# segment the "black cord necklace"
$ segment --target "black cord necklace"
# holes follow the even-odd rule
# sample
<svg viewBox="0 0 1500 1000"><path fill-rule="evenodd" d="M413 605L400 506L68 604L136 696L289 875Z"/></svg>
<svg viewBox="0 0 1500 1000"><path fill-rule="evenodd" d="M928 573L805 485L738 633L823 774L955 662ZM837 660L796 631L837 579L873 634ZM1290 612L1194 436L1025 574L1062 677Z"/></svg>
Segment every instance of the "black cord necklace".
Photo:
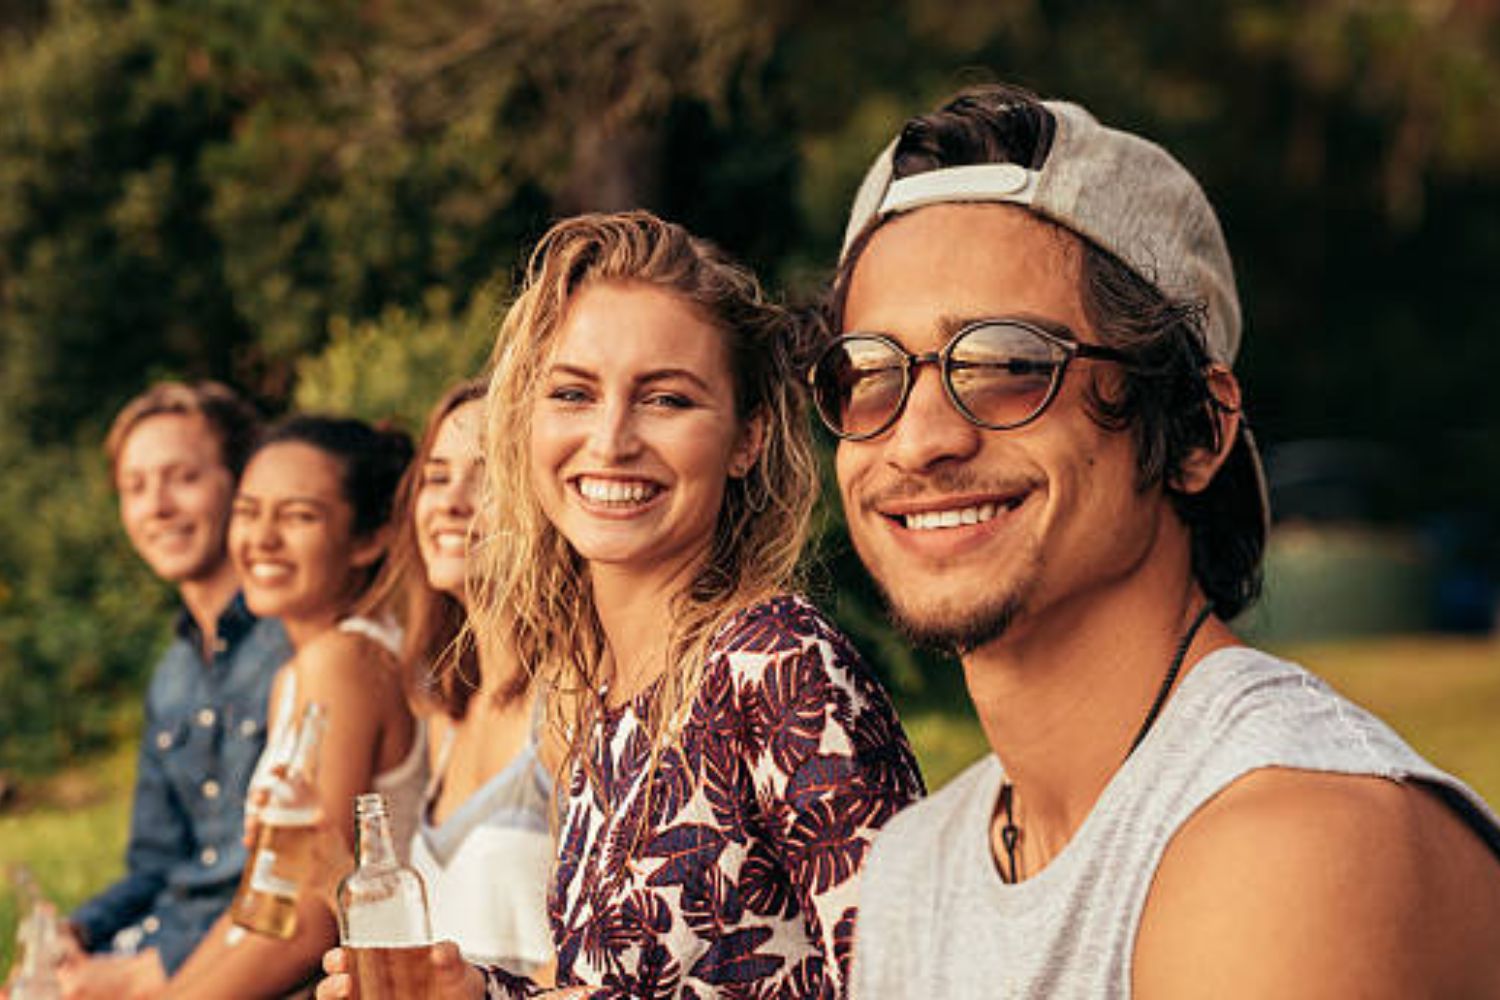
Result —
<svg viewBox="0 0 1500 1000"><path fill-rule="evenodd" d="M1205 604L1183 634L1153 702L1129 747L1124 759L1129 758L1151 730L1167 700L1183 664L1188 649L1197 633L1210 614L1213 606ZM1014 821L1013 784L1007 779L1000 789L997 809L1005 817L1000 833L1006 856L1006 870L1001 871L1002 880L1010 884L1016 884L1018 876L1017 849L1022 831Z"/></svg>

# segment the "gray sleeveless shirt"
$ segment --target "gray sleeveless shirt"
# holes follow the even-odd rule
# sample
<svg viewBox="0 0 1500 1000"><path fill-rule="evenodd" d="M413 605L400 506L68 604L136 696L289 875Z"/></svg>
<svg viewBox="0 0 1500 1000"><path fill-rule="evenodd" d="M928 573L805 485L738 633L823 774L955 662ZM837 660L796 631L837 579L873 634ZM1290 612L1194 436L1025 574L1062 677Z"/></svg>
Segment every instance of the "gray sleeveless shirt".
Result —
<svg viewBox="0 0 1500 1000"><path fill-rule="evenodd" d="M900 813L878 836L863 873L852 982L855 1000L914 997L1094 998L1130 996L1133 952L1140 918L1159 861L1174 834L1202 805L1240 776L1272 766L1428 782L1500 856L1500 821L1473 791L1423 760L1385 725L1300 668L1244 646L1211 653L1186 675L1146 739L1114 776L1071 841L1040 873L1014 886L1001 882L990 853L989 828L1004 771L993 754L981 760L932 797Z"/></svg>

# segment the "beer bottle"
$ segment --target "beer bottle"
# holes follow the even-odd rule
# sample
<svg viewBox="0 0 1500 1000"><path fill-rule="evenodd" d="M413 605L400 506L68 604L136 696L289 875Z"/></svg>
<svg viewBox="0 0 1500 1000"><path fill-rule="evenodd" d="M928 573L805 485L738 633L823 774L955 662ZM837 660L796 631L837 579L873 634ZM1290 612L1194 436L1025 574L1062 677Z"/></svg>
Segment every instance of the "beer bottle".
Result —
<svg viewBox="0 0 1500 1000"><path fill-rule="evenodd" d="M291 938L297 927L296 905L300 886L305 883L316 858L320 806L316 782L319 755L327 714L322 704L309 703L303 709L290 762L270 787L268 800L259 813L260 826L254 851L248 861L231 908L232 922L246 929L282 939Z"/></svg>
<svg viewBox="0 0 1500 1000"><path fill-rule="evenodd" d="M393 843L385 798L377 792L358 796L355 805L357 836L357 868L343 880L338 889L338 913L342 945L349 957L358 1000L407 1000L431 996L434 988L430 958L431 931L425 889L419 874L400 862Z"/></svg>

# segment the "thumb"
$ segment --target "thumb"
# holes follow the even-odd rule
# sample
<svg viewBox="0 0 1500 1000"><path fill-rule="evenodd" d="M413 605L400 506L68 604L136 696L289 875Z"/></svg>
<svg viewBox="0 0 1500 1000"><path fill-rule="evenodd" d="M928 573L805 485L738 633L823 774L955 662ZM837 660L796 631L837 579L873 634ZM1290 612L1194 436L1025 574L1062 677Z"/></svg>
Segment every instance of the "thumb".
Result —
<svg viewBox="0 0 1500 1000"><path fill-rule="evenodd" d="M430 957L434 970L434 982L438 995L447 998L478 998L484 996L483 976L463 959L456 944L450 940L436 943L431 949Z"/></svg>

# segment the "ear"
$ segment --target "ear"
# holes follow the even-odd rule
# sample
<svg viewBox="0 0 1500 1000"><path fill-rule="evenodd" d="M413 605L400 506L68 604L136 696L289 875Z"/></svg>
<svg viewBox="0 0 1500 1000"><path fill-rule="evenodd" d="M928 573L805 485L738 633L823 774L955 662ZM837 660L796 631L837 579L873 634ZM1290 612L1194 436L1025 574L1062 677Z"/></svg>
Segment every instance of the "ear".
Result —
<svg viewBox="0 0 1500 1000"><path fill-rule="evenodd" d="M729 461L729 474L731 478L740 479L746 477L761 455L765 440L768 421L763 410L757 410L741 427L738 440Z"/></svg>
<svg viewBox="0 0 1500 1000"><path fill-rule="evenodd" d="M1228 367L1220 363L1212 363L1205 374L1210 399L1204 404L1215 430L1212 446L1195 448L1186 456L1180 466L1171 477L1170 484L1174 490L1187 494L1196 494L1207 488L1227 458L1239 434L1242 417L1240 386Z"/></svg>
<svg viewBox="0 0 1500 1000"><path fill-rule="evenodd" d="M363 569L374 565L388 550L390 538L390 525L385 525L361 539L357 539L351 558L351 564L354 568Z"/></svg>

